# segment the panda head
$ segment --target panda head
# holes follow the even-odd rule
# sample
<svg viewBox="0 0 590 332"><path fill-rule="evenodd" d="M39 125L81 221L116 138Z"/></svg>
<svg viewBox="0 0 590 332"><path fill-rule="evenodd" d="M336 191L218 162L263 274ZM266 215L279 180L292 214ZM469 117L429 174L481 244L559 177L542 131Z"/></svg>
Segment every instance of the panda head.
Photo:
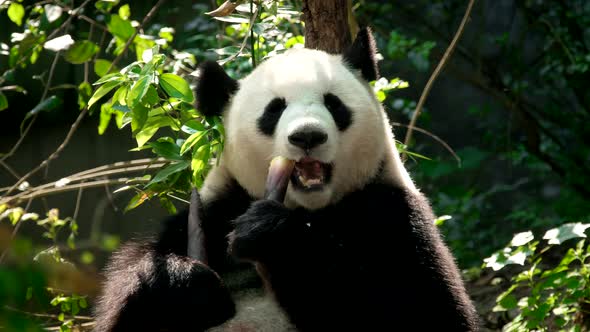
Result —
<svg viewBox="0 0 590 332"><path fill-rule="evenodd" d="M294 49L266 60L250 74L239 82L232 79L214 62L207 62L200 66L199 79L196 91L198 108L204 115L223 114L226 133L226 140L220 166L254 197L260 198L263 194L269 164L273 157L282 156L296 161L285 201L286 206L313 209L320 208L338 200L346 193L359 189L374 177L387 160L399 158L396 153L388 121L368 82L377 79L378 74L375 53L375 43L369 30L362 29L352 45L343 55L331 55L321 51L308 49Z"/></svg>

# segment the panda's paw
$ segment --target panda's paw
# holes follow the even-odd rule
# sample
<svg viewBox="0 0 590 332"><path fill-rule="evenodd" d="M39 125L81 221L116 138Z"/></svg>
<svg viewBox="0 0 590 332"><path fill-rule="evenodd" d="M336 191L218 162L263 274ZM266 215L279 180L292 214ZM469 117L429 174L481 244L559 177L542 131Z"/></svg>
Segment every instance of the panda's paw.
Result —
<svg viewBox="0 0 590 332"><path fill-rule="evenodd" d="M263 254L276 247L287 234L288 220L290 211L282 204L272 200L260 200L254 202L246 212L233 221L235 228L229 235L229 249L231 254L238 258L253 260L259 260Z"/></svg>

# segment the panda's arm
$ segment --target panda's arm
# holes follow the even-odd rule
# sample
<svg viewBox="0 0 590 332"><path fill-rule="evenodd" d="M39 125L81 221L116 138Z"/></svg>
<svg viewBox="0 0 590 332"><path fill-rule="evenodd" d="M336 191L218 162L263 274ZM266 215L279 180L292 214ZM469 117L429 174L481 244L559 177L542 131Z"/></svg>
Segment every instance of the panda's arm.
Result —
<svg viewBox="0 0 590 332"><path fill-rule="evenodd" d="M221 194L212 196L200 211L206 241L205 245L210 267L187 256L187 225L188 213L182 213L169 219L158 239L126 244L118 252L114 254L106 268L102 294L95 310L96 323L95 332L105 332L140 330L148 331L167 330L188 330L201 331L224 322L235 314L235 306L228 292L215 271L228 269L232 263L226 252L227 241L226 236L230 226L229 221L244 211L249 203L249 198L244 191L230 184Z"/></svg>
<svg viewBox="0 0 590 332"><path fill-rule="evenodd" d="M406 255L405 261L407 270L403 271L411 278L412 290L406 293L411 297L403 300L409 301L413 307L408 306L408 317L415 317L424 330L459 331L478 331L480 322L474 306L468 295L460 272L451 252L443 240L438 229L434 224L435 216L426 197L415 191L395 189L395 195L400 198L389 200L387 195L380 195L382 204L390 203L382 212L390 211L396 217L388 221L394 224L391 230L395 236L389 240L399 243L394 247L395 251L386 251L389 257L381 257L385 259L402 255ZM401 280L406 281L406 278L397 276L400 272L390 270L388 281ZM423 313L427 313L428 320L418 320ZM391 203L398 201L397 206Z"/></svg>
<svg viewBox="0 0 590 332"><path fill-rule="evenodd" d="M313 316L312 305L297 306L298 299L319 298L338 281L342 288L350 291L339 301L357 308L357 315L380 317L366 325L383 323L394 317L413 324L416 330L477 331L477 315L470 301L453 258L433 224L434 216L427 200L419 193L381 184L367 185L363 190L349 195L333 206L315 211L288 210L281 204L266 200L255 201L245 214L236 219L236 227L231 236L231 251L238 257L263 263L265 273L272 282L274 291L280 301L295 311L295 306L308 314L296 313L298 317ZM332 307L318 305L317 312L325 312L327 307L338 317L339 304ZM380 294L370 301L361 294ZM383 314L384 307L392 310ZM356 301L353 291L358 291Z"/></svg>

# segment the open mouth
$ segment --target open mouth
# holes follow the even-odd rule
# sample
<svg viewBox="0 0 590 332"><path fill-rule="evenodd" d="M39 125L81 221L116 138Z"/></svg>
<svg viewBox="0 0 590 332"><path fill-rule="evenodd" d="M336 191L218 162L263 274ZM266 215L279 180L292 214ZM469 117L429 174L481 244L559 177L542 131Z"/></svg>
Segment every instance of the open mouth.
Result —
<svg viewBox="0 0 590 332"><path fill-rule="evenodd" d="M322 190L325 184L329 183L331 177L332 165L327 163L323 163L310 157L304 157L296 163L293 171L291 175L291 181L295 189L305 191L317 191Z"/></svg>

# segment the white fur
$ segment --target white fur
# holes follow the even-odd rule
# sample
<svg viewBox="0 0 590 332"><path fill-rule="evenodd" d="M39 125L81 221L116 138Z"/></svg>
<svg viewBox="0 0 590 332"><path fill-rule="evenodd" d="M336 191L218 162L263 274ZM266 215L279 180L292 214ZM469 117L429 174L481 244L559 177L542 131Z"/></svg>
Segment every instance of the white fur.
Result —
<svg viewBox="0 0 590 332"><path fill-rule="evenodd" d="M411 190L416 190L397 153L388 119L367 83L345 66L341 56L328 54L317 50L299 49L290 51L267 60L241 81L239 89L224 112L224 122L226 129L226 142L219 169L213 169L206 182L203 191L208 196L223 188L223 181L232 176L256 199L263 196L269 163L273 157L280 155L298 161L303 155L303 151L291 145L288 141L289 134L304 126L317 128L328 134L328 141L312 150L311 157L334 165L331 182L322 191L307 193L295 190L289 186L285 203L289 207L302 206L309 209L317 209L339 200L342 196L363 186L375 175L381 162L385 158L385 180ZM262 115L267 104L276 97L285 98L287 105L278 123L273 137L264 136L257 128L257 119ZM339 131L329 111L325 108L323 95L329 92L339 97L352 113L352 123L345 131Z"/></svg>

